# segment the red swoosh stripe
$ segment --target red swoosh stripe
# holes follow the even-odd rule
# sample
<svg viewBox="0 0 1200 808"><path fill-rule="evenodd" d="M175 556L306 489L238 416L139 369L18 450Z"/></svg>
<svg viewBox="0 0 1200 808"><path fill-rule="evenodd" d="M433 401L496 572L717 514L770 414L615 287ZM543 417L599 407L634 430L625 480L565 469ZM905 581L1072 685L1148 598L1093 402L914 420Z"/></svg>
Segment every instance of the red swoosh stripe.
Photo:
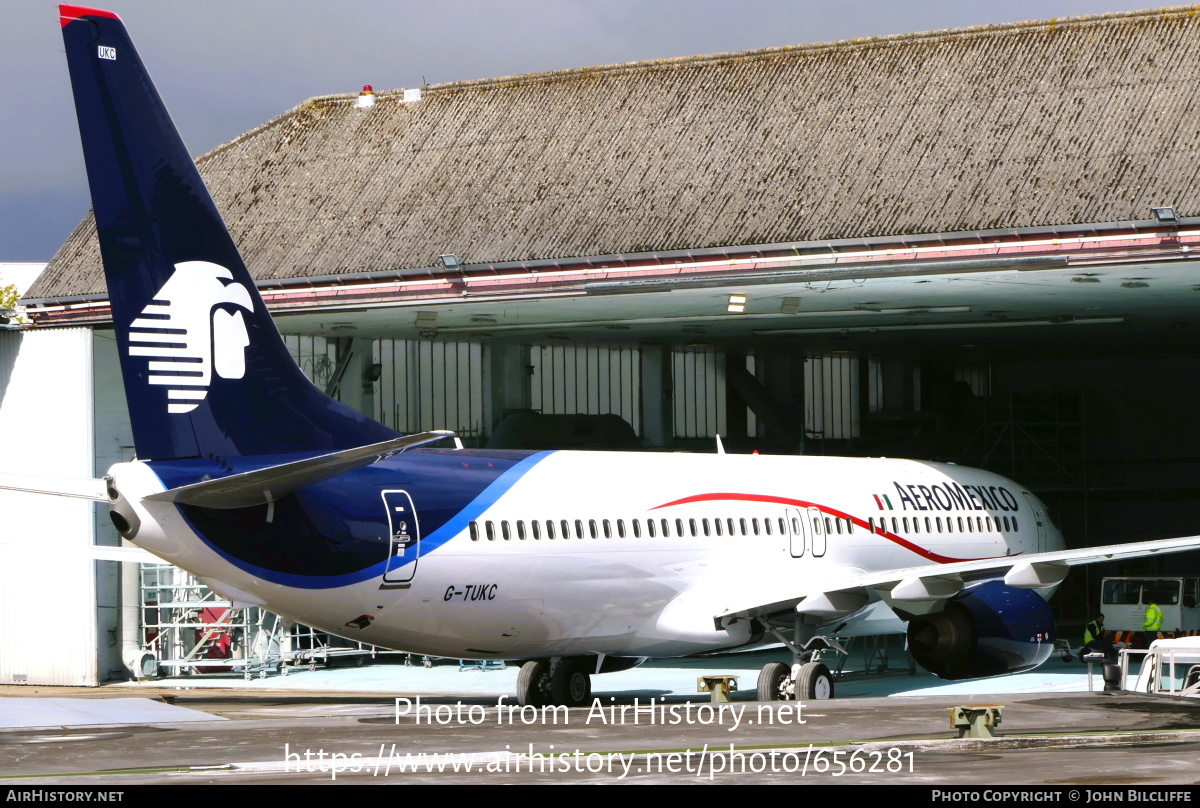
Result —
<svg viewBox="0 0 1200 808"><path fill-rule="evenodd" d="M701 502L728 501L742 501L788 505L800 508L816 508L822 512L837 518L846 519L873 534L881 536L929 560L942 564L980 560L987 560L994 557L975 558L958 558L941 555L916 544L888 531L871 531L867 522L850 514L813 502L766 495L734 493L711 493L687 497L663 504L651 509L655 510L680 505Z"/></svg>

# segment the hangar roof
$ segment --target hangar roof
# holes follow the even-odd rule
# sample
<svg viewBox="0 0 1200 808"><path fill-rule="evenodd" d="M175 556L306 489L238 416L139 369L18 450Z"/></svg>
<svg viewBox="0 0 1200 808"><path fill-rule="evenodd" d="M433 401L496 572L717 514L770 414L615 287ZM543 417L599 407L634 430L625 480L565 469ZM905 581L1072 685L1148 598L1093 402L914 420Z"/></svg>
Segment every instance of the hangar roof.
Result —
<svg viewBox="0 0 1200 808"><path fill-rule="evenodd" d="M427 86L414 101L401 90L378 92L374 106L358 109L355 94L314 98L198 159L201 171L257 279L272 280L434 267L439 254L453 253L470 265L915 235L1040 228L1147 220L1152 206L1171 205L1183 216L1200 215L1200 126L1200 6L777 48ZM26 298L45 300L105 294L90 214L62 247Z"/></svg>

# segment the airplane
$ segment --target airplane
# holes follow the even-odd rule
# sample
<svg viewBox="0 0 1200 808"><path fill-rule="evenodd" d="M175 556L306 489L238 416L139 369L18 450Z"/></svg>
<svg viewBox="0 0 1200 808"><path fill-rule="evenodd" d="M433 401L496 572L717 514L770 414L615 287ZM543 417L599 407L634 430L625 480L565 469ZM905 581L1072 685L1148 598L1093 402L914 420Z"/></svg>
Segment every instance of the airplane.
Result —
<svg viewBox="0 0 1200 808"><path fill-rule="evenodd" d="M958 465L894 459L712 454L470 450L428 446L453 434L444 430L403 436L334 400L308 382L292 359L120 19L109 11L62 4L60 16L138 459L114 465L102 480L4 480L4 488L107 501L114 526L126 540L194 574L236 607L258 605L312 627L377 646L433 656L521 661L516 694L521 705L586 705L591 697L591 675L628 669L647 659L783 645L794 662L765 664L758 677L760 700L832 698L836 681L816 653L852 636L904 633L916 663L945 679L964 679L1030 670L1054 652L1055 624L1046 601L1072 565L1200 549L1199 536L1069 550L1038 497L1011 479Z"/></svg>

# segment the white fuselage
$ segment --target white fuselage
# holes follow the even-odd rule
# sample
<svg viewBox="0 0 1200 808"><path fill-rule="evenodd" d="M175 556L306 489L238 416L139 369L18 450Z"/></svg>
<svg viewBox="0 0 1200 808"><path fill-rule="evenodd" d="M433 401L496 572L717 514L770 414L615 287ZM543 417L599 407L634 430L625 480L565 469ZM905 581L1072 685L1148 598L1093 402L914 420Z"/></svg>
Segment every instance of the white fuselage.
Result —
<svg viewBox="0 0 1200 808"><path fill-rule="evenodd" d="M320 629L384 647L439 656L478 658L524 658L577 655L676 656L747 645L754 640L748 620L718 628L713 616L763 590L820 591L822 582L838 575L1063 549L1062 538L1035 497L1007 478L970 468L908 460L560 451L547 454L469 521L450 521L438 529L451 535L420 535L420 500L404 528L421 540L407 545L398 564L365 581L333 588L300 588L267 582L226 560L198 537L173 504L140 500L164 487L144 463L120 464L111 473L143 521L135 542L207 580L218 592L245 603L254 603ZM829 623L843 635L903 632L901 620L875 600L864 609ZM379 492L381 509L404 487Z"/></svg>

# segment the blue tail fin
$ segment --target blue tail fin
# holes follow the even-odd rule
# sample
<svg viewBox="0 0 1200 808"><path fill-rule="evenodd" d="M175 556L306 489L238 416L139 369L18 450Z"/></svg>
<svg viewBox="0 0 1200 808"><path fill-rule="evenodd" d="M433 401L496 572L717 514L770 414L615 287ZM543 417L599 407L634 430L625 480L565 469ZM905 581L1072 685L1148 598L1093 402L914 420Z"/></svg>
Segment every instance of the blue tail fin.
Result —
<svg viewBox="0 0 1200 808"><path fill-rule="evenodd" d="M140 459L236 456L344 449L389 439L397 434L326 396L306 380L288 353L223 222L119 18L112 12L62 5L60 16L137 452Z"/></svg>

